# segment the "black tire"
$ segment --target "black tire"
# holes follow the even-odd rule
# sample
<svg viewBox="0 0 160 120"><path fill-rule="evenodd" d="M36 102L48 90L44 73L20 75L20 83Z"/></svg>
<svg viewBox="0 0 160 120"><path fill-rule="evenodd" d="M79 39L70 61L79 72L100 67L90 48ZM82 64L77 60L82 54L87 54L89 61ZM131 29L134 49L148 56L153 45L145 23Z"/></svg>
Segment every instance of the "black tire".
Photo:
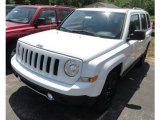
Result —
<svg viewBox="0 0 160 120"><path fill-rule="evenodd" d="M144 53L141 57L137 64L138 68L139 67L143 66L145 61L148 49L148 48L150 44L150 42L147 46L147 47Z"/></svg>
<svg viewBox="0 0 160 120"><path fill-rule="evenodd" d="M12 43L6 47L6 66L7 68L11 68L11 58L15 55L16 51L16 42L14 42Z"/></svg>
<svg viewBox="0 0 160 120"><path fill-rule="evenodd" d="M152 31L151 36L154 37L155 37L155 33L156 32Z"/></svg>
<svg viewBox="0 0 160 120"><path fill-rule="evenodd" d="M102 112L106 110L111 104L113 98L116 92L117 83L120 77L119 76L118 72L114 70L115 71L111 71L108 76L106 80L106 82L100 95L95 105L94 111L95 110L97 112Z"/></svg>

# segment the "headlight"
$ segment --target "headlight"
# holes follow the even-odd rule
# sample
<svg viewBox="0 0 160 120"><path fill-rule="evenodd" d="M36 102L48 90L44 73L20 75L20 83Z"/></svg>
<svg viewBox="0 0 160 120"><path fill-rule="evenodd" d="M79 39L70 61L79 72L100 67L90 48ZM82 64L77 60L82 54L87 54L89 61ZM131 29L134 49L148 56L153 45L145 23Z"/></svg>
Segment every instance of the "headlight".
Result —
<svg viewBox="0 0 160 120"><path fill-rule="evenodd" d="M79 71L80 65L78 64L79 63L74 60L69 60L65 63L64 70L66 74L67 75L71 77L74 77Z"/></svg>

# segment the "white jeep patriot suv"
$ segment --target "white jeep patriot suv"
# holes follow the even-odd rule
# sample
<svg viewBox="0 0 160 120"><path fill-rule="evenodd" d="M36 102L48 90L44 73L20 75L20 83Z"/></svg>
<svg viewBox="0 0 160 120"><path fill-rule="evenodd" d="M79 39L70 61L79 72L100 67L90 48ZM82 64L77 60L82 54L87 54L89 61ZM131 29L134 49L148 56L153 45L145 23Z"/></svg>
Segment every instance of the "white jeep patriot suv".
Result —
<svg viewBox="0 0 160 120"><path fill-rule="evenodd" d="M62 23L57 30L50 30L30 35L19 39L16 48L16 55L12 58L11 63L16 75L27 85L35 91L45 96L50 100L54 100L63 103L82 104L86 103L90 105L95 105L97 110L105 110L109 105L114 95L117 83L123 75L125 75L134 64L142 65L145 59L151 36L151 30L148 12L141 9L119 9L97 8L82 8L76 10L66 19Z"/></svg>

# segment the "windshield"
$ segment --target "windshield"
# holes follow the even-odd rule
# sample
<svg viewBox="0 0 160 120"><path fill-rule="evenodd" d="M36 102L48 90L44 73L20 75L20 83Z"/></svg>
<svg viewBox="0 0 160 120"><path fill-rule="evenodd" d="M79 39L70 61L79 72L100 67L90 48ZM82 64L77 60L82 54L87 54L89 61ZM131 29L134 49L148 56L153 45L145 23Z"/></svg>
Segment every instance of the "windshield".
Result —
<svg viewBox="0 0 160 120"><path fill-rule="evenodd" d="M89 35L106 38L116 39L120 39L123 26L123 24L125 17L125 13L108 12L98 11L76 11L67 18L62 25L61 24L60 30L69 32L73 32L83 34Z"/></svg>
<svg viewBox="0 0 160 120"><path fill-rule="evenodd" d="M6 18L6 21L14 22L19 23L26 23L26 24L30 22L33 16L36 11L36 8L24 7L18 7L14 8L10 13L9 12Z"/></svg>

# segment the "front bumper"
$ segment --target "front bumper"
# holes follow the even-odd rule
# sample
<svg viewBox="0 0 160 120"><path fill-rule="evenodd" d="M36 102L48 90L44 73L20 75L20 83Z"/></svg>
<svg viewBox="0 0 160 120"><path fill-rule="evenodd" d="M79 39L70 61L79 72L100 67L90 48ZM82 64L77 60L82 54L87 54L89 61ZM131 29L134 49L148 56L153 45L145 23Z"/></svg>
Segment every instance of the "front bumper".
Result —
<svg viewBox="0 0 160 120"><path fill-rule="evenodd" d="M71 97L74 97L80 99L77 97L94 98L95 98L99 95L94 95L92 92L95 86L95 83L77 82L76 83L72 85L63 83L55 80L44 77L43 76L36 73L26 68L22 65L16 60L16 55L12 58L11 63L11 64L16 74L20 77L23 82L32 88L46 96L48 92L52 93L54 98L56 95L57 97L59 102L59 98L62 99L59 96L65 96L65 98L67 98L66 96ZM56 99L55 97L54 99ZM75 101L74 99L73 101Z"/></svg>
<svg viewBox="0 0 160 120"><path fill-rule="evenodd" d="M84 103L89 105L93 105L96 101L98 97L94 97L82 96L71 96L60 94L55 92L42 87L35 84L31 82L19 75L14 71L14 73L15 75L20 77L20 80L24 83L30 88L36 92L48 98L47 94L49 93L53 96L53 100L54 100L61 103L76 105L84 104Z"/></svg>

